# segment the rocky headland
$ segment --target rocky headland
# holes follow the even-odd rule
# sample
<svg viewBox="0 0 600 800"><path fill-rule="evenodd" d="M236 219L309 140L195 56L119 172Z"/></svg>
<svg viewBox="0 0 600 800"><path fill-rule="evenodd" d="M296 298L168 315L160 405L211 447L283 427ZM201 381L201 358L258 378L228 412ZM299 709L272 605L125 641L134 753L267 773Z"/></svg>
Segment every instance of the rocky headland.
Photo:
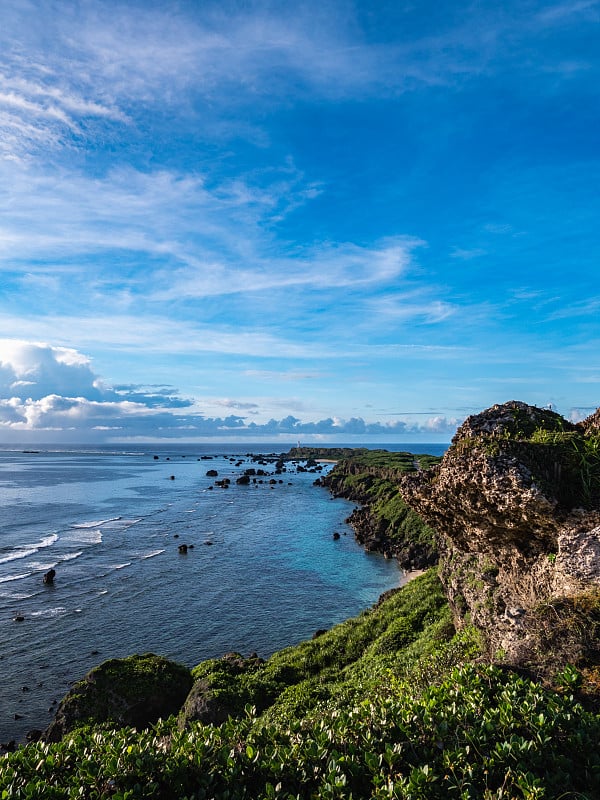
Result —
<svg viewBox="0 0 600 800"><path fill-rule="evenodd" d="M433 456L419 456L406 452L398 452L357 450L342 457L331 472L318 480L319 484L328 488L335 497L341 497L358 504L346 521L352 526L357 540L367 551L383 553L387 558L395 558L402 569L409 571L427 569L437 563L438 555L434 530L406 503L399 490L403 476L426 469L441 459Z"/></svg>
<svg viewBox="0 0 600 800"><path fill-rule="evenodd" d="M439 556L439 573L458 628L473 623L484 635L488 657L548 675L566 662L583 667L593 688L600 671L600 409L581 423L572 424L553 411L511 401L468 418L458 430L440 464L427 471L403 476L399 489L405 501L435 529Z"/></svg>

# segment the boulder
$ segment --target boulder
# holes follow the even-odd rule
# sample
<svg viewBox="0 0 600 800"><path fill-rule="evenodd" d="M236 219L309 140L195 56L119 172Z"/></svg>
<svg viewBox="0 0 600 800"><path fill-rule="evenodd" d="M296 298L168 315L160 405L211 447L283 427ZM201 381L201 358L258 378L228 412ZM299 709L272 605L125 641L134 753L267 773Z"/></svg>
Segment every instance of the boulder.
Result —
<svg viewBox="0 0 600 800"><path fill-rule="evenodd" d="M238 653L230 652L219 659L215 659L204 662L194 669L194 675L199 670L201 674L194 683L179 715L178 724L181 730L195 720L206 724L220 725L230 717L238 717L243 713L245 702L234 688L236 676L259 669L265 662L254 653L247 658Z"/></svg>
<svg viewBox="0 0 600 800"><path fill-rule="evenodd" d="M58 706L54 719L42 736L45 741L56 742L69 732L82 725L89 724L108 723L117 727L131 726L140 729L146 728L163 718L178 713L193 684L191 673L186 667L156 655L150 653L141 655L134 655L124 659L112 659L94 668L80 681L74 685Z"/></svg>

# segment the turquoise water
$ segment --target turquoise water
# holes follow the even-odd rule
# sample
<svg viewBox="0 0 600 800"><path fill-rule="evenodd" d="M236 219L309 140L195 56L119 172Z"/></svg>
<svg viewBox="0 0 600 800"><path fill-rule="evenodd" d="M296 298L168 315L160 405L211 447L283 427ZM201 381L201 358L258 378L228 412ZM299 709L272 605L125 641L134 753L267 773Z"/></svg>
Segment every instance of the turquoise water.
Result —
<svg viewBox="0 0 600 800"><path fill-rule="evenodd" d="M263 657L360 612L403 578L396 564L375 554L367 554L358 546L344 521L354 506L313 485L316 475L289 468L286 472L243 487L234 482L250 466L272 472L275 464L257 465L246 455L248 446L190 446L154 447L19 451L0 450L0 661L3 678L0 690L0 742L23 738L27 730L49 724L55 706L73 682L100 661L137 652L153 651L189 665L234 650L246 654L255 651ZM51 568L57 572L53 586L43 585L43 574ZM228 490L214 486L215 481L227 477L232 481ZM185 556L179 553L179 544L192 545ZM208 469L218 470L218 478L206 476ZM344 534L334 542L333 531Z"/></svg>

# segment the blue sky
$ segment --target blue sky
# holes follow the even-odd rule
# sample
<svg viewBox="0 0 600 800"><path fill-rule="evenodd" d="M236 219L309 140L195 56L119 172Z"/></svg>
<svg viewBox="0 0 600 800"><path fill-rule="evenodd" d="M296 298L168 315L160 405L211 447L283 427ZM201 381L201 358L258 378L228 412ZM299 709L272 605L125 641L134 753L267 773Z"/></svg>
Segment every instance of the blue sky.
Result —
<svg viewBox="0 0 600 800"><path fill-rule="evenodd" d="M4 0L0 8L0 441L84 441L195 438L301 441L448 441L465 416L511 398L554 409L579 420L600 405L600 142L600 1L546 2L270 2L86 2Z"/></svg>

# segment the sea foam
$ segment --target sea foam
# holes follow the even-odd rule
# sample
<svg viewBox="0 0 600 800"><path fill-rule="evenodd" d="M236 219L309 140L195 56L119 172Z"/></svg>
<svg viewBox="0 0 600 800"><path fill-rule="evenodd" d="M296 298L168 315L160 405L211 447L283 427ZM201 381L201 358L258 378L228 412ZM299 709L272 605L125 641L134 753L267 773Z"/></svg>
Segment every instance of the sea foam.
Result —
<svg viewBox="0 0 600 800"><path fill-rule="evenodd" d="M54 533L41 539L40 541L29 544L25 544L18 547L8 554L0 558L0 564L26 558L36 553L40 550L50 546L59 539L58 535Z"/></svg>

